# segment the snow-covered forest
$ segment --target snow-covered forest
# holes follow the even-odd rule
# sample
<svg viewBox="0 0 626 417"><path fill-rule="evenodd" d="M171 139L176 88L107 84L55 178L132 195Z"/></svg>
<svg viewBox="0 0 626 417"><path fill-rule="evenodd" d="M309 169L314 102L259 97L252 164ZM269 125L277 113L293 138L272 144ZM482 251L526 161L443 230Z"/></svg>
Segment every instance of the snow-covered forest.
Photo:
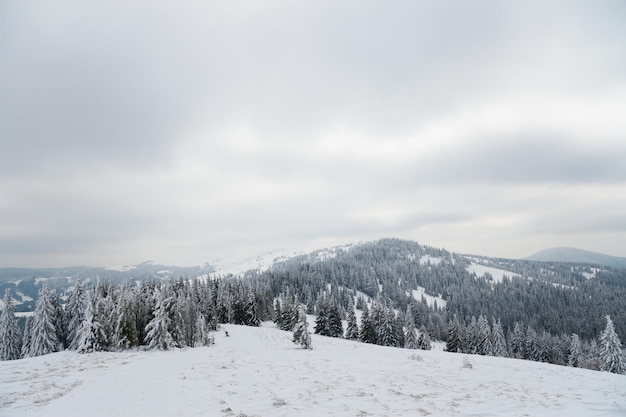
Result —
<svg viewBox="0 0 626 417"><path fill-rule="evenodd" d="M300 344L302 312L314 315L313 332L324 336L343 337L377 345L428 350L433 340L446 342L446 351L516 358L621 373L626 371L619 333L623 326L626 279L619 281L619 270L597 271L592 281L570 266L565 274L562 266L549 265L539 268L536 263L510 262L506 265L511 276L496 280L489 276L478 276L468 268L468 258L406 241L387 239L332 251L317 252L278 263L266 271L252 270L242 275L162 280L155 279L119 284L100 282L87 286L79 282L70 290L66 303L44 284L39 291L34 314L26 320L22 336L13 311L10 291L6 291L0 325L0 352L3 360L37 356L68 349L84 353L138 348L167 350L177 347L209 346L213 343L212 332L225 323L258 326L264 321L273 320L281 330L291 331L298 327ZM413 296L416 288L423 288L421 300ZM437 294L431 303L424 298L428 294ZM437 298L445 301L445 307L437 305Z"/></svg>

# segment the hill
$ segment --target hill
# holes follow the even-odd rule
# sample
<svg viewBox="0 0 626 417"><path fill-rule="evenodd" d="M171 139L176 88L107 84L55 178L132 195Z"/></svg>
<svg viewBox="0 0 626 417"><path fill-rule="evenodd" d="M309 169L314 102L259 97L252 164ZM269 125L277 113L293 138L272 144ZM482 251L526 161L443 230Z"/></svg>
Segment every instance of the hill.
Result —
<svg viewBox="0 0 626 417"><path fill-rule="evenodd" d="M595 252L575 248L563 247L545 249L525 258L526 260L546 262L560 262L584 264L592 264L620 268L626 268L626 258L622 257L617 257Z"/></svg>
<svg viewBox="0 0 626 417"><path fill-rule="evenodd" d="M39 357L0 363L0 408L5 416L53 417L144 416L158 417L183 416L413 416L417 415L458 416L480 415L485 416L622 416L626 408L624 376L519 360L432 351L416 351L371 345L339 339L312 335L314 351L305 351L291 343L291 333L277 330L270 322L261 327L223 325L230 335L227 339L221 330L213 347L166 351L79 354L67 351ZM472 368L463 368L464 357L470 360Z"/></svg>

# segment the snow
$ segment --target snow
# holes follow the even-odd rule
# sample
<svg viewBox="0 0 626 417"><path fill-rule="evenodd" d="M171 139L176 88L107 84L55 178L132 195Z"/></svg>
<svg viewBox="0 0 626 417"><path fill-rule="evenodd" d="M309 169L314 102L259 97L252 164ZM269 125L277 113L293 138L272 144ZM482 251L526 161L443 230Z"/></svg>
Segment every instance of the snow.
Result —
<svg viewBox="0 0 626 417"><path fill-rule="evenodd" d="M518 277L522 276L513 272L497 268L491 267L486 266L473 262L467 268L469 273L475 273L477 277L481 277L488 273L492 276L494 282L501 282L505 276L511 277Z"/></svg>
<svg viewBox="0 0 626 417"><path fill-rule="evenodd" d="M64 352L16 361L0 362L0 415L17 417L182 416L366 416L415 416L424 415L447 416L623 416L626 409L626 383L625 376L519 360L457 354L438 351L410 351L312 335L313 350L302 350L291 342L292 334L269 327L258 328L224 325L231 337L216 333L216 345L212 347L166 351L79 354ZM472 363L471 369L461 367L465 357ZM416 353L422 360L410 359Z"/></svg>
<svg viewBox="0 0 626 417"><path fill-rule="evenodd" d="M440 308L446 307L447 303L445 299L440 296L433 296L425 292L425 287L418 286L417 290L412 290L412 295L415 300L421 301L422 297L423 296L428 306L431 307L433 306L435 301L437 302L437 306Z"/></svg>
<svg viewBox="0 0 626 417"><path fill-rule="evenodd" d="M284 261L296 256L304 254L296 251L287 251L282 250L278 251L273 251L262 254L255 257L244 259L233 259L219 258L209 263L216 269L208 275L212 278L220 276L226 276L230 274L237 276L241 276L246 272L252 270L265 271L272 267L276 262Z"/></svg>
<svg viewBox="0 0 626 417"><path fill-rule="evenodd" d="M121 266L111 266L104 268L107 270L122 272L125 272L130 271L137 268L134 266L123 265Z"/></svg>

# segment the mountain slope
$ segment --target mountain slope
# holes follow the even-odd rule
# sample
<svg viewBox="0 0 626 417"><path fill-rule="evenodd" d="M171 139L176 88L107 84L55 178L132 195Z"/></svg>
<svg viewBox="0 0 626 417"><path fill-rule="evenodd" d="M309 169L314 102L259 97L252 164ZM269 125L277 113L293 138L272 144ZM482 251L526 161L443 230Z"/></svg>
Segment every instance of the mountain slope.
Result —
<svg viewBox="0 0 626 417"><path fill-rule="evenodd" d="M549 262L562 262L579 263L594 264L613 267L626 268L626 258L622 257L617 257L595 252L575 248L563 247L545 249L523 259L534 261Z"/></svg>
<svg viewBox="0 0 626 417"><path fill-rule="evenodd" d="M29 359L1 363L0 384L0 405L5 415L38 417L161 416L369 416L470 415L493 416L619 416L626 410L624 376L519 360L457 354L438 351L415 351L383 347L312 335L313 351L302 350L291 342L291 333L277 330L269 325L260 328L225 325L230 337L218 332L215 347L168 351L80 354L65 352ZM471 369L462 367L464 357L474 365Z"/></svg>

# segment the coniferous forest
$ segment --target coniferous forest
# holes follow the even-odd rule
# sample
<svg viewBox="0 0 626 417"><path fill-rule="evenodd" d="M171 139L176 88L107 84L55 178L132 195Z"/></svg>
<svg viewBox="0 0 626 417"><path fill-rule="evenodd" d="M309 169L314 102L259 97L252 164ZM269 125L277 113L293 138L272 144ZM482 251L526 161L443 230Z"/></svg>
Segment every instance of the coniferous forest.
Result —
<svg viewBox="0 0 626 417"><path fill-rule="evenodd" d="M517 358L619 373L626 373L625 360L621 342L626 334L626 270L592 265L551 263L468 257L398 239L384 239L343 249L323 250L277 263L265 271L249 271L241 276L157 278L123 283L97 281L88 285L80 282L60 294L44 285L39 290L34 312L20 327L14 313L11 291L6 290L0 324L0 359L7 360L43 355L65 349L75 350L82 353L140 348L168 350L177 347L211 346L220 323L259 326L262 321L273 320L280 329L294 332L294 342L307 349L311 348L306 314L315 316L311 329L320 335L360 340L365 343L412 349L430 349L433 341L445 341L447 351ZM469 267L473 261L511 272L509 276L497 279L487 274L478 277ZM415 298L413 290L419 289L446 302L438 306L437 299Z"/></svg>

